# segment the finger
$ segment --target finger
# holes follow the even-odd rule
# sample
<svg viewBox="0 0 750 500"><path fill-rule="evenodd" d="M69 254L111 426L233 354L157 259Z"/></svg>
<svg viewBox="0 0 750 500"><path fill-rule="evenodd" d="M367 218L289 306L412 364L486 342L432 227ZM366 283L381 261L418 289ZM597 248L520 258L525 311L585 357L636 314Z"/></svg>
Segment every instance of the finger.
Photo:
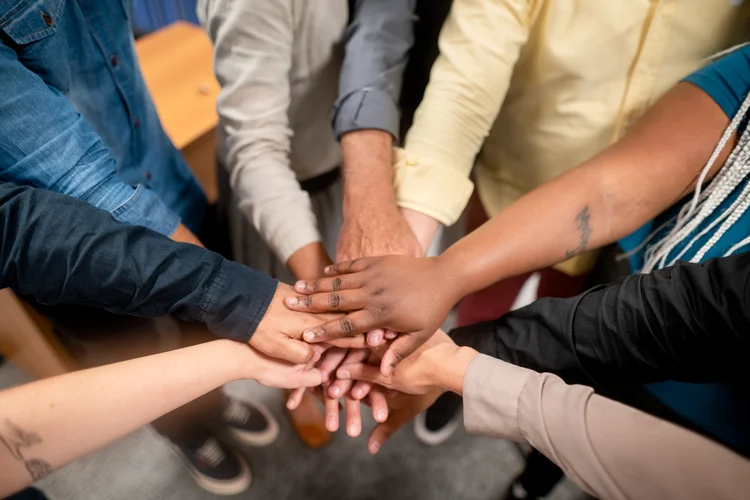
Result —
<svg viewBox="0 0 750 500"><path fill-rule="evenodd" d="M362 363L370 356L370 349L358 349L356 350L351 350L341 364L341 366L352 365ZM343 396L349 392L353 384L353 380L335 380L331 385L329 392L330 397L338 398Z"/></svg>
<svg viewBox="0 0 750 500"><path fill-rule="evenodd" d="M366 338L367 336L367 345L375 347L381 345L384 341L385 331L382 329L376 329L367 333Z"/></svg>
<svg viewBox="0 0 750 500"><path fill-rule="evenodd" d="M345 337L349 337L362 334L379 327L375 322L376 319L370 311L363 309L326 323L303 331L303 339L308 342L322 342Z"/></svg>
<svg viewBox="0 0 750 500"><path fill-rule="evenodd" d="M382 391L377 388L373 388L369 395L369 398L372 411L373 417L377 422L382 423L386 421L388 417L388 406L386 398Z"/></svg>
<svg viewBox="0 0 750 500"><path fill-rule="evenodd" d="M387 379L376 366L360 363L339 368L336 373L337 378L344 380L359 380L385 386L386 387L390 387L390 380Z"/></svg>
<svg viewBox="0 0 750 500"><path fill-rule="evenodd" d="M367 343L365 335L358 335L351 337L338 339L334 339L329 341L324 345L354 349L363 348L368 348L370 347ZM322 345L320 344L313 344L316 345Z"/></svg>
<svg viewBox="0 0 750 500"><path fill-rule="evenodd" d="M397 365L404 359L416 351L423 343L427 341L429 337L424 339L414 334L402 334L392 342L389 348L384 355L381 364L381 373L385 376L389 376Z"/></svg>
<svg viewBox="0 0 750 500"><path fill-rule="evenodd" d="M362 290L354 290L327 292L323 292L312 295L293 296L285 298L285 302L288 308L295 311L319 313L324 312L353 311L361 309L366 305Z"/></svg>
<svg viewBox="0 0 750 500"><path fill-rule="evenodd" d="M361 418L360 402L357 400L350 397L345 397L346 425L347 434L351 437L357 437L361 432L362 425Z"/></svg>
<svg viewBox="0 0 750 500"><path fill-rule="evenodd" d="M304 387L293 390L288 397L286 405L289 410L293 410L297 408L301 402L304 395L305 389Z"/></svg>
<svg viewBox="0 0 750 500"><path fill-rule="evenodd" d="M338 399L331 398L327 396L328 388L324 386L323 390L324 404L326 417L325 418L325 423L326 429L330 432L334 432L338 430L339 424L339 404Z"/></svg>
<svg viewBox="0 0 750 500"><path fill-rule="evenodd" d="M372 261L372 258L363 258L359 259L355 259L350 261L336 263L336 264L328 266L324 269L324 273L328 276L333 276L341 274L346 274L357 273L365 270Z"/></svg>
<svg viewBox="0 0 750 500"><path fill-rule="evenodd" d="M314 351L312 347L305 342L291 338L283 334L279 333L270 341L260 346L256 346L258 350L273 358L284 360L294 364L305 364L311 360L314 356Z"/></svg>
<svg viewBox="0 0 750 500"><path fill-rule="evenodd" d="M344 290L353 290L362 287L362 277L355 275L343 275L338 276L323 278L315 280L300 280L295 283L294 288L296 292L305 295Z"/></svg>
<svg viewBox="0 0 750 500"><path fill-rule="evenodd" d="M398 333L392 330L388 329L386 329L385 332L385 339L390 340L397 338L398 334Z"/></svg>
<svg viewBox="0 0 750 500"><path fill-rule="evenodd" d="M401 415L402 412L395 413L394 411L386 421L377 425L370 434L368 441L368 451L372 454L376 454L382 446L384 442L388 439L399 429L408 422L408 419Z"/></svg>
<svg viewBox="0 0 750 500"><path fill-rule="evenodd" d="M347 349L339 348L334 347L334 348L329 349L323 357L318 366L319 369L323 375L323 380L328 383L331 379L331 376L339 366L346 356L348 351Z"/></svg>
<svg viewBox="0 0 750 500"><path fill-rule="evenodd" d="M373 384L369 382L357 381L354 385L351 391L351 395L356 399L362 400L367 397L367 396L373 388Z"/></svg>

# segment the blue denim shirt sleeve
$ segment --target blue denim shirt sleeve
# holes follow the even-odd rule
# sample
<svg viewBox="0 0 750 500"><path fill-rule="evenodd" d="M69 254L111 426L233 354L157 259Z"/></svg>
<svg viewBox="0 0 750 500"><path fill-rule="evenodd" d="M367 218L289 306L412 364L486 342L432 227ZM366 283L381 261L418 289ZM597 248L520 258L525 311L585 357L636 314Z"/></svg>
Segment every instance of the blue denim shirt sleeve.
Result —
<svg viewBox="0 0 750 500"><path fill-rule="evenodd" d="M73 198L45 190L0 183L0 274L0 288L9 287L22 294L33 296L38 302L51 305L72 304L104 308L114 313L150 317L173 314L183 319L206 323L215 335L243 342L249 340L266 312L278 283L264 274L228 260L208 250L189 244L176 243L164 236L143 227L121 224L105 212Z"/></svg>
<svg viewBox="0 0 750 500"><path fill-rule="evenodd" d="M144 226L166 235L172 234L180 222L179 217L170 210L153 191L141 186L134 187L122 181L116 173L116 163L98 135L61 92L46 85L42 79L23 65L18 59L16 52L4 43L0 44L0 139L0 181L42 188L75 197L109 212L120 222Z"/></svg>
<svg viewBox="0 0 750 500"><path fill-rule="evenodd" d="M339 83L339 97L334 106L333 121L334 131L339 138L347 132L364 129L376 129L389 132L396 140L399 136L399 112L398 103L404 71L413 42L416 0L356 0L352 20L347 30L345 52Z"/></svg>

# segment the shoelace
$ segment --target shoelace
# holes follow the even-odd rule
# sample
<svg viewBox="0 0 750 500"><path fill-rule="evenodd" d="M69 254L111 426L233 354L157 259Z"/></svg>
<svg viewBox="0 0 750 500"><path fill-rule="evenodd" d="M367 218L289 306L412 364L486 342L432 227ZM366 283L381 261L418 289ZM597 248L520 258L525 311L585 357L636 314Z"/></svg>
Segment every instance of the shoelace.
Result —
<svg viewBox="0 0 750 500"><path fill-rule="evenodd" d="M230 422L234 423L243 424L247 422L250 417L251 412L247 405L232 399L223 413L225 419Z"/></svg>
<svg viewBox="0 0 750 500"><path fill-rule="evenodd" d="M213 438L209 438L196 452L197 457L211 467L216 467L225 459L225 455L217 441Z"/></svg>

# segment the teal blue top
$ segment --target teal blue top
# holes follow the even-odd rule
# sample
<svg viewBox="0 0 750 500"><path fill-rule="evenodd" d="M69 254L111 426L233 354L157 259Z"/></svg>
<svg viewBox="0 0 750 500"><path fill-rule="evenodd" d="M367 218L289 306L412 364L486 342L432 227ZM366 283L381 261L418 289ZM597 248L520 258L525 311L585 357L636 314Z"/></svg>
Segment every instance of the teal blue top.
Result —
<svg viewBox="0 0 750 500"><path fill-rule="evenodd" d="M690 384L671 381L647 386L648 390L668 406L734 449L747 454L750 450L750 391L747 382L739 382L735 385L717 384ZM744 47L689 76L684 80L699 87L711 97L730 118L734 117L750 90L750 47ZM713 248L705 255L704 260L722 256L732 247L750 235L750 209L727 231ZM675 216L683 205L692 199L693 193L621 241L620 245L626 252L635 249L655 229ZM692 238L707 226L736 200L747 182L747 177L706 221L702 223L691 235L673 249L668 261L681 252ZM711 236L710 232L701 238L682 255L681 260L690 260ZM630 257L631 269L636 272L643 268L646 246ZM667 235L672 226L666 226L651 242L657 242ZM750 246L743 246L734 253L749 251ZM747 122L742 122L740 129L744 130Z"/></svg>

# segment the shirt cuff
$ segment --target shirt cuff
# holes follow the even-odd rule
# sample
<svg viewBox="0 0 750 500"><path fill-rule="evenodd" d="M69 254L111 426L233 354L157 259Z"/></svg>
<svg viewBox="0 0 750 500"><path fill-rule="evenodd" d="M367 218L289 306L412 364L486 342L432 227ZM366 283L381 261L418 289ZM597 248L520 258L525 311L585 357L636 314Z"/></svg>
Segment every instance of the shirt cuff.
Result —
<svg viewBox="0 0 750 500"><path fill-rule="evenodd" d="M382 130L391 134L396 142L399 137L399 109L387 93L374 88L365 88L351 93L339 99L334 106L333 127L338 140L347 132L366 129Z"/></svg>
<svg viewBox="0 0 750 500"><path fill-rule="evenodd" d="M420 212L437 220L445 226L450 226L457 221L467 204L473 191L474 185L466 176L453 169L432 163L414 155L409 155L404 149L397 149L394 178L394 187L398 206Z"/></svg>
<svg viewBox="0 0 750 500"><path fill-rule="evenodd" d="M117 220L126 224L143 226L166 236L171 236L177 228L180 222L180 217L170 210L155 192L140 184L127 200L110 213Z"/></svg>
<svg viewBox="0 0 750 500"><path fill-rule="evenodd" d="M277 281L262 273L232 261L224 260L207 288L199 305L199 311L195 316L197 320L206 323L211 331L217 336L245 343L249 341L263 318L272 300L278 285Z"/></svg>
<svg viewBox="0 0 750 500"><path fill-rule="evenodd" d="M464 424L467 432L518 441L523 440L518 420L519 399L532 371L480 354L470 364L464 379Z"/></svg>

